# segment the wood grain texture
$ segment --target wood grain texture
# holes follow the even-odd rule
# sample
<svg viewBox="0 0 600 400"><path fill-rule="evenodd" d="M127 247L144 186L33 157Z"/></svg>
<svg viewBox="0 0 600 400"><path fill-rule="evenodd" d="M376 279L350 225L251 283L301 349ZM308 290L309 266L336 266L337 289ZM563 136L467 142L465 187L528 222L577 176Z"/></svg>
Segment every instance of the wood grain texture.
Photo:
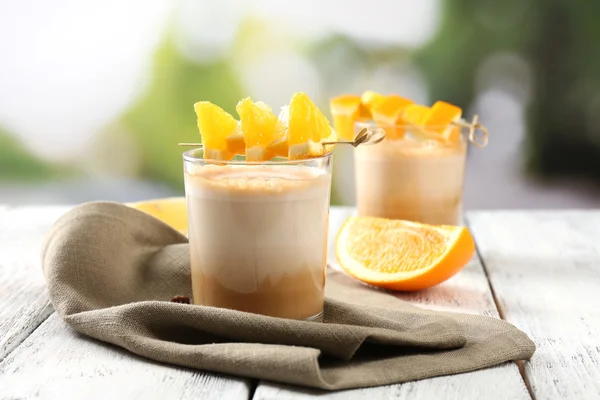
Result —
<svg viewBox="0 0 600 400"><path fill-rule="evenodd" d="M524 370L536 399L600 399L600 211L529 211L525 212L479 212L468 215L468 222L476 237L478 246L504 318L529 334L538 347L531 361L525 363Z"/></svg>
<svg viewBox="0 0 600 400"><path fill-rule="evenodd" d="M364 389L357 389L330 393L317 390L305 389L267 382L259 382L254 399L303 399L318 395L321 399L434 399L438 398L467 400L468 399L531 399L515 363L508 363L497 367L463 374L434 378L401 384ZM485 275L479 260L477 256L458 274L442 284L430 289L415 293L395 293L396 297L427 308L443 311L470 313L498 317L498 313ZM333 208L330 216L329 261L333 268L339 269L333 247L336 234L344 220L355 212L352 208Z"/></svg>
<svg viewBox="0 0 600 400"><path fill-rule="evenodd" d="M48 299L40 262L40 254L43 238L54 221L68 209L64 207L40 207L0 208L0 399L32 398L121 399L139 398L156 399L230 399L249 398L251 380L235 378L159 364L140 358L116 347L104 344L76 334L54 313Z"/></svg>
<svg viewBox="0 0 600 400"><path fill-rule="evenodd" d="M46 233L54 222L68 208L62 207L34 207L12 208L5 207L0 210L0 360L4 359L14 349L54 311L49 302L40 262L40 250L43 238Z"/></svg>
<svg viewBox="0 0 600 400"><path fill-rule="evenodd" d="M202 372L154 362L141 358L117 348L77 334L60 319L57 314L54 313L0 364L0 399L29 399L33 398L56 399L149 399L163 400L172 399L190 400L205 399L247 399L250 392L250 381L245 379Z"/></svg>
<svg viewBox="0 0 600 400"><path fill-rule="evenodd" d="M492 368L458 375L428 379L401 384L371 388L347 390L334 392L328 392L271 383L260 383L253 399L268 400L290 399L301 400L317 398L331 400L375 400L384 399L409 400L452 399L460 400L499 399L531 399L524 388L514 388L515 382L515 376L505 370L505 365Z"/></svg>

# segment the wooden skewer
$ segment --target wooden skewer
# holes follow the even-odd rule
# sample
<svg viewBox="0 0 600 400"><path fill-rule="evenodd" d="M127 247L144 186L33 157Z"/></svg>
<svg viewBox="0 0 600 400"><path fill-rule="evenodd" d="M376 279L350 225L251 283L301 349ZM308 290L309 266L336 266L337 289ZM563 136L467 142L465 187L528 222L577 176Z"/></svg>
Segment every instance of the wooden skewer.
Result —
<svg viewBox="0 0 600 400"><path fill-rule="evenodd" d="M362 144L369 145L375 144L381 142L385 137L385 130L378 128L372 129L363 128L356 136L353 141L339 141L321 142L322 145L343 144L349 144L355 147Z"/></svg>
<svg viewBox="0 0 600 400"><path fill-rule="evenodd" d="M385 137L385 132L381 129L371 129L363 128L356 136L354 140L350 141L335 141L321 142L322 146L323 145L349 144L355 147L362 144L369 145L378 143L382 141ZM198 147L202 145L201 143L179 143L178 146L187 147Z"/></svg>
<svg viewBox="0 0 600 400"><path fill-rule="evenodd" d="M476 114L473 118L471 122L469 122L462 120L453 122L453 124L462 128L467 128L469 131L469 141L475 146L479 148L483 148L487 146L488 142L489 134L487 128L480 123L479 124L478 115ZM482 135L477 135L478 130ZM480 138L480 140L477 139Z"/></svg>
<svg viewBox="0 0 600 400"><path fill-rule="evenodd" d="M479 124L478 115L475 114L471 122L466 121L461 119L461 120L451 122L451 124L460 128L465 128L469 131L468 139L473 145L479 148L483 148L487 146L488 142L488 136L489 136L487 128L480 123ZM416 131L427 137L428 136L435 137L438 133L427 128L427 126L410 126Z"/></svg>
<svg viewBox="0 0 600 400"><path fill-rule="evenodd" d="M466 128L469 132L468 139L473 145L479 148L487 147L489 134L487 128L480 123L477 115L475 115L470 123L463 120L452 122L452 124L461 128ZM362 128L352 141L333 141L321 142L322 145L327 145L348 144L356 147L362 144L367 145L372 145L381 142L385 137L385 131L380 128ZM198 147L202 145L201 143L179 143L178 146L187 147ZM479 131L481 134L477 135Z"/></svg>

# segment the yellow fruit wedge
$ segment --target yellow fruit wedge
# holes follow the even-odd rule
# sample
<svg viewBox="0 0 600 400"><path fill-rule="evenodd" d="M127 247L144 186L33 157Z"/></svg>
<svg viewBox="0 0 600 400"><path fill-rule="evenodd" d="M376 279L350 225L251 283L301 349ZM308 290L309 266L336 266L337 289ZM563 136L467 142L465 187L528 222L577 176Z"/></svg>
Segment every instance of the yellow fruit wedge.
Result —
<svg viewBox="0 0 600 400"><path fill-rule="evenodd" d="M327 137L322 139L322 142L336 142L340 140L340 138L335 130L332 130L331 134ZM333 151L335 145L322 145L323 149L323 154L326 154Z"/></svg>
<svg viewBox="0 0 600 400"><path fill-rule="evenodd" d="M460 226L437 226L405 221L371 217L351 217L343 224L336 239L336 255L341 266L347 273L355 278L372 285L395 290L414 291L431 287L446 280L458 272L469 262L475 251L474 241L467 228Z"/></svg>
<svg viewBox="0 0 600 400"><path fill-rule="evenodd" d="M373 119L372 110L376 108L384 102L386 98L386 96L376 92L372 91L366 91L362 94L361 99L362 106L361 109L361 116L360 114L361 119L366 120Z"/></svg>
<svg viewBox="0 0 600 400"><path fill-rule="evenodd" d="M198 127L202 138L202 142L204 149L204 158L209 159L226 160L230 160L236 155L228 147L226 138L230 135L234 134L238 125L238 121L232 116L219 107L207 101L196 102L194 107L197 117Z"/></svg>
<svg viewBox="0 0 600 400"><path fill-rule="evenodd" d="M361 118L361 108L363 108L361 101L361 97L357 95L344 95L333 98L330 102L330 109L333 119L335 130L341 139L350 141L354 139L355 135L355 122Z"/></svg>
<svg viewBox="0 0 600 400"><path fill-rule="evenodd" d="M289 117L287 135L289 148L288 159L299 159L317 157L325 155L332 147L320 145L322 141L329 140L336 137L334 132L327 119L305 93L299 92L293 95L289 105Z"/></svg>
<svg viewBox="0 0 600 400"><path fill-rule="evenodd" d="M287 133L289 122L289 106L287 105L282 108L277 119L276 132L275 137L277 138L268 144L267 151L271 153L275 157L287 158L289 153L289 145Z"/></svg>
<svg viewBox="0 0 600 400"><path fill-rule="evenodd" d="M430 135L435 136L436 139L452 143L456 143L460 141L461 135L461 128L452 124L452 122L458 121L462 115L462 109L449 103L442 101L438 101L432 106L428 115L423 124L426 132Z"/></svg>
<svg viewBox="0 0 600 400"><path fill-rule="evenodd" d="M432 108L422 105L412 104L405 107L403 113L402 118L407 126L412 135L419 139L424 140L430 139L430 135L427 135L424 128L424 124Z"/></svg>
<svg viewBox="0 0 600 400"><path fill-rule="evenodd" d="M244 140L244 136L241 130L241 124L237 125L235 132L229 135L225 138L226 142L226 146L228 151L234 154L241 154L241 155L245 154L245 148L246 148Z"/></svg>
<svg viewBox="0 0 600 400"><path fill-rule="evenodd" d="M412 127L411 132L417 136L424 139L431 139L448 143L458 143L461 139L461 128L452 123L458 121L462 114L462 110L454 105L441 101L437 101L431 108L419 105L411 105L406 107L403 114L403 117L407 124Z"/></svg>
<svg viewBox="0 0 600 400"><path fill-rule="evenodd" d="M284 136L270 143L267 147L267 151L275 157L288 157L289 151L289 147L287 137Z"/></svg>
<svg viewBox="0 0 600 400"><path fill-rule="evenodd" d="M422 126L425 122L428 116L431 109L426 106L415 104L411 104L404 108L402 117L405 122L410 125L417 126Z"/></svg>
<svg viewBox="0 0 600 400"><path fill-rule="evenodd" d="M268 160L276 156L269 148L270 144L278 140L283 138L284 131L279 127L277 118L269 106L261 102L254 103L249 97L240 101L236 107L236 109L240 117L245 145L246 161L261 161Z"/></svg>
<svg viewBox="0 0 600 400"><path fill-rule="evenodd" d="M188 229L187 213L186 206L186 201L184 197L174 197L172 198L167 198L155 199L138 202L126 203L126 205L148 214L160 220L186 236Z"/></svg>
<svg viewBox="0 0 600 400"><path fill-rule="evenodd" d="M412 100L395 95L390 95L381 103L376 107L371 110L372 116L376 123L382 127L385 130L387 139L403 139L405 132L403 113L406 107L414 103Z"/></svg>

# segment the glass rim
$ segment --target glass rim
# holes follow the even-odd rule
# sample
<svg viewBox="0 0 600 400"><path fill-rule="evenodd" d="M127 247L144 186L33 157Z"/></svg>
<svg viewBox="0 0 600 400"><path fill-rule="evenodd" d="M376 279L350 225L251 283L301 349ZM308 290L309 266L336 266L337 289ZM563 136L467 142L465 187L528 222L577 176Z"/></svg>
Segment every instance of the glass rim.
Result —
<svg viewBox="0 0 600 400"><path fill-rule="evenodd" d="M427 129L418 130L414 125L406 124L391 125L379 124L374 121L355 121L355 129L360 130L366 128L370 130L381 129L385 131L393 129L402 129L413 136L417 133L425 134L425 136L431 136L430 140L436 140L435 136L449 128L449 125L433 125L427 126ZM416 140L416 141L425 143L428 140L417 140L413 137L405 135L401 137L388 137L387 134L383 141L389 141L400 142ZM459 143L466 144L469 142L468 137L468 131L462 126L456 125L459 131ZM452 147L456 144L454 143L440 141L439 143L444 147Z"/></svg>
<svg viewBox="0 0 600 400"><path fill-rule="evenodd" d="M415 129L416 127L410 124L381 124L371 120L369 121L355 121L355 126L363 128L396 128ZM429 125L426 127L430 130L436 130L446 128L450 125L448 124L444 125ZM461 129L461 133L464 127L456 125L456 127Z"/></svg>
<svg viewBox="0 0 600 400"><path fill-rule="evenodd" d="M220 165L236 165L240 166L247 165L257 166L272 165L302 165L311 162L330 159L334 155L332 151L320 156L302 159L291 160L283 157L277 157L269 160L261 161L231 160L226 160L208 159L197 157L192 153L199 151L204 151L203 145L186 151L182 153L184 161L195 163L203 162Z"/></svg>

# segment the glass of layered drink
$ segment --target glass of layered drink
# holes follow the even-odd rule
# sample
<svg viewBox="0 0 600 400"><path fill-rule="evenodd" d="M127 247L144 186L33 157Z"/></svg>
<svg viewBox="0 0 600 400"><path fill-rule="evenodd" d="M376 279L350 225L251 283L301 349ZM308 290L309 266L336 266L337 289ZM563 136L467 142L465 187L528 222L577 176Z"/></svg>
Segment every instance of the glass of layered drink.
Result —
<svg viewBox="0 0 600 400"><path fill-rule="evenodd" d="M357 207L359 215L408 220L430 224L461 225L462 198L467 148L467 140L461 132L459 127L454 127L454 141L442 141L430 139L412 125L385 125L368 122L355 122L356 130L379 127L386 131L386 138L380 143L370 146L358 146L355 151L355 170ZM428 126L427 129L434 133L440 132L450 127L446 126Z"/></svg>
<svg viewBox="0 0 600 400"><path fill-rule="evenodd" d="M183 156L189 230L193 295L195 304L227 308L270 316L302 320L321 320L324 306L324 293L331 178L331 153L304 160L274 159L262 162L246 161L243 155L229 161L205 159L202 148L186 152Z"/></svg>

